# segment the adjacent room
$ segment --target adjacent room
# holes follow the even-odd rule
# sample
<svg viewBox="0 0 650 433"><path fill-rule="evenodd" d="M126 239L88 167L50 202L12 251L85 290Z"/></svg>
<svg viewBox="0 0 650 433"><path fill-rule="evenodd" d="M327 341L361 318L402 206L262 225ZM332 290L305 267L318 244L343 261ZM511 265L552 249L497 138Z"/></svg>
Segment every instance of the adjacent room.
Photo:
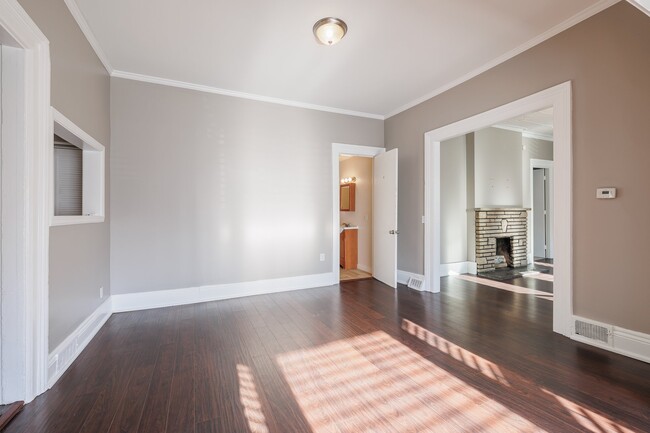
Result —
<svg viewBox="0 0 650 433"><path fill-rule="evenodd" d="M650 97L650 2L646 0L522 0L397 2L199 1L0 0L0 433L209 432L243 433L472 432L650 432L650 290L644 270L650 260L649 197L648 101Z"/></svg>

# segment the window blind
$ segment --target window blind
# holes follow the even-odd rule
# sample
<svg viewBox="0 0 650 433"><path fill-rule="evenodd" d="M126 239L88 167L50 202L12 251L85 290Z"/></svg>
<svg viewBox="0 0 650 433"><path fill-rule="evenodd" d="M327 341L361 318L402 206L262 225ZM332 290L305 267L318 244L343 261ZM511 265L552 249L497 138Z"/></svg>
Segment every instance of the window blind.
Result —
<svg viewBox="0 0 650 433"><path fill-rule="evenodd" d="M55 185L54 202L54 215L59 216L82 215L82 197L83 157L82 150L72 145L60 145L56 144L54 148L54 181Z"/></svg>

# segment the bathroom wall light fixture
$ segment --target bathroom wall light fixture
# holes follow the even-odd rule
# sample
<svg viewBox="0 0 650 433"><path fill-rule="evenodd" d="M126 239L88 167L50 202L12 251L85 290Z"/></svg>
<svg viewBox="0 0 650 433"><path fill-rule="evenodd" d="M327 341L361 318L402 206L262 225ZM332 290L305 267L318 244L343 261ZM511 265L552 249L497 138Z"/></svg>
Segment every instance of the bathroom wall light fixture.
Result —
<svg viewBox="0 0 650 433"><path fill-rule="evenodd" d="M341 181L342 184L352 183L356 182L357 178L355 177L349 177L345 178L342 178Z"/></svg>
<svg viewBox="0 0 650 433"><path fill-rule="evenodd" d="M330 46L336 44L344 37L347 32L347 24L339 18L327 17L319 20L313 25L313 32L317 40L321 44Z"/></svg>

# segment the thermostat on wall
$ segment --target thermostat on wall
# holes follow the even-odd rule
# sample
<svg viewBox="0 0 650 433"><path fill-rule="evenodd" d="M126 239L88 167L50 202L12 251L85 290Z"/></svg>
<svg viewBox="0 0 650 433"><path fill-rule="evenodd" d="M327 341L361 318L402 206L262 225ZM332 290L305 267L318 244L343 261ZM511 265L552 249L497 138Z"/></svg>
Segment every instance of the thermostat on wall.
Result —
<svg viewBox="0 0 650 433"><path fill-rule="evenodd" d="M599 199L611 199L616 198L616 188L612 187L607 187L605 188L597 188L597 193L596 197Z"/></svg>

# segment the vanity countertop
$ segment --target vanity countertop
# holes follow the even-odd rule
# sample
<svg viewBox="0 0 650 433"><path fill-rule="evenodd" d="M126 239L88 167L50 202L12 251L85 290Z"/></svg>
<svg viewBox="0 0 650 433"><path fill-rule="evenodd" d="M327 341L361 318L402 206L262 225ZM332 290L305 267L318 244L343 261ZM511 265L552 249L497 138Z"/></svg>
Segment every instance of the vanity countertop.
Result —
<svg viewBox="0 0 650 433"><path fill-rule="evenodd" d="M358 226L341 226L340 229L340 233L341 233L345 230L357 230L358 228Z"/></svg>

